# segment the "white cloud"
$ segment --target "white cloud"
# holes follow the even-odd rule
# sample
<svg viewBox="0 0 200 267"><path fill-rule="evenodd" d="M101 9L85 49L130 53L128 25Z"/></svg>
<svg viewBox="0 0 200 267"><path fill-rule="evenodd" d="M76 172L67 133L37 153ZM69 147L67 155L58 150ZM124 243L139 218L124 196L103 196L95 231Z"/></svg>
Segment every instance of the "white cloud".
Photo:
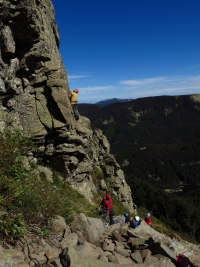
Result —
<svg viewBox="0 0 200 267"><path fill-rule="evenodd" d="M152 78L148 78L137 80L123 80L119 82L119 83L123 85L134 86L146 85L159 83L162 82L163 82L167 79L164 77L156 77Z"/></svg>
<svg viewBox="0 0 200 267"><path fill-rule="evenodd" d="M200 93L200 76L183 77L179 76L176 76L172 77L160 77L148 78L137 80L125 80L119 81L119 83L122 87L124 92L129 92L131 98L132 97L138 97L138 95L143 96L169 95L182 94L187 94Z"/></svg>
<svg viewBox="0 0 200 267"><path fill-rule="evenodd" d="M92 93L96 93L109 90L114 90L117 88L114 86L92 86L90 87L84 87L80 88L79 86L80 91L84 94L94 92Z"/></svg>
<svg viewBox="0 0 200 267"><path fill-rule="evenodd" d="M190 66L185 69L191 69L200 67L200 64L198 64L196 65Z"/></svg>
<svg viewBox="0 0 200 267"><path fill-rule="evenodd" d="M68 75L68 79L70 80L73 79L77 79L89 77L90 76L84 75Z"/></svg>

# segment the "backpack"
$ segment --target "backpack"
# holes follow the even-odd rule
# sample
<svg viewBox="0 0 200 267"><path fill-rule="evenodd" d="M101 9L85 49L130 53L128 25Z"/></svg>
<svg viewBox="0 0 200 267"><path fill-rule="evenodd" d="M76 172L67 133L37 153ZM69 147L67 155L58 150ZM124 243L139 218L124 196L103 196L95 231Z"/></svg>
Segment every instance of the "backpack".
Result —
<svg viewBox="0 0 200 267"><path fill-rule="evenodd" d="M189 259L189 258L182 254L178 254L180 255L176 258L177 267L195 267L195 266Z"/></svg>

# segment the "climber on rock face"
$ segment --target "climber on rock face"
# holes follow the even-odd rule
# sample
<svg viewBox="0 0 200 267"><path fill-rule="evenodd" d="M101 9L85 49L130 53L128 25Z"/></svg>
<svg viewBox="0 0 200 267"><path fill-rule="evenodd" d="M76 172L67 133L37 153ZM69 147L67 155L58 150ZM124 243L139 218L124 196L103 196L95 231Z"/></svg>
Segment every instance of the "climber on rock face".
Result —
<svg viewBox="0 0 200 267"><path fill-rule="evenodd" d="M77 96L78 98L77 94L79 93L79 90L77 89L72 90L74 91L70 91L70 100L72 105L77 104L78 100L77 102Z"/></svg>
<svg viewBox="0 0 200 267"><path fill-rule="evenodd" d="M77 98L78 96L76 95L80 92L79 91L78 89L74 89L72 92L71 90L69 94L70 100L72 107L75 117L76 120L79 120L79 114L77 104L78 103Z"/></svg>

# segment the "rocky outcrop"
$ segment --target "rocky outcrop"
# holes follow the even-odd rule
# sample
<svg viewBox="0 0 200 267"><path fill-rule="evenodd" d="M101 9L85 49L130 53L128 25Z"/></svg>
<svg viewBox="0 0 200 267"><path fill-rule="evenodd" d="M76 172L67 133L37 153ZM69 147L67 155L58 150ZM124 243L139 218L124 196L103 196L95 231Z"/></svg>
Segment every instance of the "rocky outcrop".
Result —
<svg viewBox="0 0 200 267"><path fill-rule="evenodd" d="M136 229L130 228L126 225L121 217L115 218L115 225L104 227L102 220L94 218L89 218L80 213L71 225L66 225L63 218L59 216L55 219L53 230L49 239L36 238L31 240L27 235L22 239L18 248L4 248L0 247L0 266L25 267L35 266L54 267L52 266L61 267L102 267L106 266L111 267L171 267L175 266L175 257L181 253L189 257L194 264L200 264L200 248L196 245L185 242L180 239L171 238L154 230L143 221Z"/></svg>
<svg viewBox="0 0 200 267"><path fill-rule="evenodd" d="M31 137L38 146L38 155L48 159L52 167L61 173L62 177L75 188L83 194L92 202L92 194L100 188L104 191L108 190L119 199L130 211L134 211L130 187L126 184L122 187L121 180L124 175L118 164L110 153L109 143L100 130L93 130L88 119L81 116L76 122L71 106L69 98L69 89L67 75L62 62L59 51L59 35L55 19L53 6L50 0L29 0L27 5L27 0L14 0L4 1L0 1L0 75L0 129L2 130L9 127L21 129L26 135ZM96 179L95 171L99 174L100 179Z"/></svg>

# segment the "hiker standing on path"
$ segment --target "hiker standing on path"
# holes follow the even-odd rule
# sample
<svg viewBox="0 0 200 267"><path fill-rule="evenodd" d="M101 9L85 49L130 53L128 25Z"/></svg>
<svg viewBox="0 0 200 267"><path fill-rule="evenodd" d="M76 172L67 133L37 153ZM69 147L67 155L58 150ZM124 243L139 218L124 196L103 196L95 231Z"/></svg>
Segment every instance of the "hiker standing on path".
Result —
<svg viewBox="0 0 200 267"><path fill-rule="evenodd" d="M108 224L111 225L113 224L113 209L112 200L110 194L107 194L106 197L106 201L104 202L106 217L109 216L110 223Z"/></svg>

